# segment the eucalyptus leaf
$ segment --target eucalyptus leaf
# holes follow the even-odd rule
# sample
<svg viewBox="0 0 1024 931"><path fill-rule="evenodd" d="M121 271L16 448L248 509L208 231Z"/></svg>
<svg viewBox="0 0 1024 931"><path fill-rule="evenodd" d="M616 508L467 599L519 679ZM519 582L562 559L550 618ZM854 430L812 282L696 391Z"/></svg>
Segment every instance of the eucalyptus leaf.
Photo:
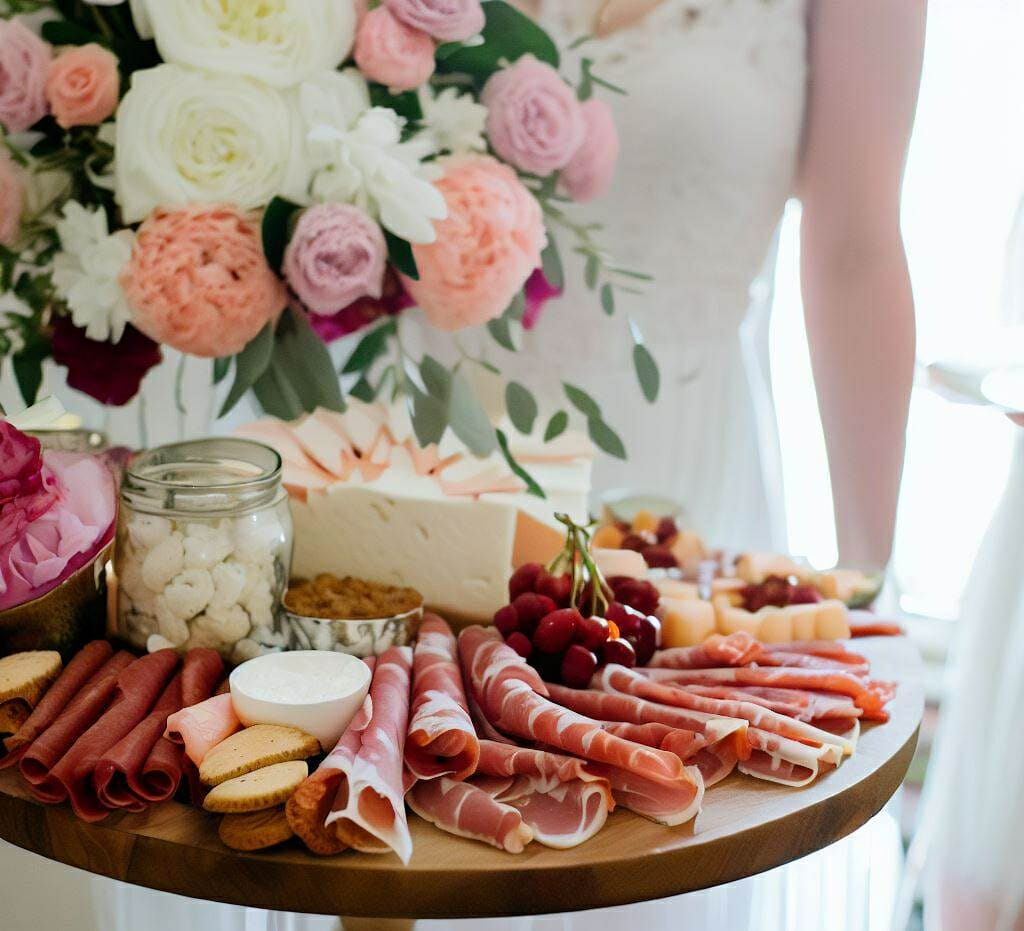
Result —
<svg viewBox="0 0 1024 931"><path fill-rule="evenodd" d="M616 458L625 459L626 455L624 444L616 432L603 420L597 417L590 417L588 421L588 432L591 439L601 450Z"/></svg>
<svg viewBox="0 0 1024 931"><path fill-rule="evenodd" d="M281 197L274 197L267 206L264 212L261 229L263 249L268 263L273 270L280 272L285 250L291 234L291 221L300 208L298 204Z"/></svg>
<svg viewBox="0 0 1024 931"><path fill-rule="evenodd" d="M594 289L597 284L600 267L600 260L596 255L590 254L587 258L584 270L584 278L586 286L590 289Z"/></svg>
<svg viewBox="0 0 1024 931"><path fill-rule="evenodd" d="M396 333L396 325L393 320L389 320L370 331L361 339L341 370L341 374L351 374L368 371L374 363L386 350L388 338Z"/></svg>
<svg viewBox="0 0 1024 931"><path fill-rule="evenodd" d="M559 436L567 429L569 421L568 414L563 410L559 410L549 419L544 435L544 441L549 442Z"/></svg>
<svg viewBox="0 0 1024 931"><path fill-rule="evenodd" d="M607 282L600 288L600 298L602 307L605 313L610 316L614 315L615 311L615 302L614 291L611 284Z"/></svg>
<svg viewBox="0 0 1024 931"><path fill-rule="evenodd" d="M389 260L396 269L407 277L413 280L419 280L419 274L411 244L405 240L398 237L384 229L384 235L388 250Z"/></svg>
<svg viewBox="0 0 1024 931"><path fill-rule="evenodd" d="M288 381L300 400L304 411L311 412L318 406L337 411L344 411L345 407L338 378L326 347L312 330L303 313L288 308L281 317L276 331L273 357L275 366Z"/></svg>
<svg viewBox="0 0 1024 931"><path fill-rule="evenodd" d="M504 312L504 316L508 319L521 322L525 315L525 293L521 290L514 295L514 296L508 307Z"/></svg>
<svg viewBox="0 0 1024 931"><path fill-rule="evenodd" d="M421 446L426 446L439 443L448 425L447 407L441 401L428 395L411 384L409 391L410 416L415 434Z"/></svg>
<svg viewBox="0 0 1024 931"><path fill-rule="evenodd" d="M567 383L563 383L563 387L567 397L571 404L582 414L586 417L592 419L601 419L602 415L600 408L596 401L589 395L581 389L572 385Z"/></svg>
<svg viewBox="0 0 1024 931"><path fill-rule="evenodd" d="M652 403L657 399L660 385L660 376L657 364L651 353L643 343L636 343L633 349L633 361L642 392L647 401Z"/></svg>
<svg viewBox="0 0 1024 931"><path fill-rule="evenodd" d="M449 423L455 434L470 450L475 456L484 456L494 451L496 444L495 431L490 419L467 379L458 372L452 375L449 403Z"/></svg>
<svg viewBox="0 0 1024 931"><path fill-rule="evenodd" d="M429 394L443 403L447 403L451 390L452 373L440 362L429 355L424 355L420 365L420 373L424 386Z"/></svg>
<svg viewBox="0 0 1024 931"><path fill-rule="evenodd" d="M508 465L512 470L526 485L529 493L545 500L546 496L541 487L513 456L510 450L506 434L499 429L495 431L499 448Z"/></svg>
<svg viewBox="0 0 1024 931"><path fill-rule="evenodd" d="M509 324L507 319L502 316L493 319L487 322L486 326L489 333L500 346L510 351L517 351L517 347L513 341Z"/></svg>
<svg viewBox="0 0 1024 931"><path fill-rule="evenodd" d="M547 245L542 253L542 271L547 281L552 287L560 290L564 288L564 271L557 243L552 233L549 230Z"/></svg>
<svg viewBox="0 0 1024 931"><path fill-rule="evenodd" d="M251 340L235 358L235 379L217 417L222 417L232 409L268 367L274 350L274 323L267 323L258 335Z"/></svg>
<svg viewBox="0 0 1024 931"><path fill-rule="evenodd" d="M213 384L219 384L227 375L230 369L232 357L230 356L214 358L213 367Z"/></svg>
<svg viewBox="0 0 1024 931"><path fill-rule="evenodd" d="M532 432L538 413L538 405L533 395L526 387L515 381L509 381L506 387L505 398L506 408L513 425L519 432L528 435Z"/></svg>
<svg viewBox="0 0 1024 931"><path fill-rule="evenodd" d="M367 403L374 401L376 396L376 391L367 379L365 374L362 374L350 390L349 395Z"/></svg>
<svg viewBox="0 0 1024 931"><path fill-rule="evenodd" d="M276 361L272 360L266 371L257 379L253 386L253 391L263 411L282 420L290 421L295 419L305 412L302 401L286 376L280 369Z"/></svg>
<svg viewBox="0 0 1024 931"><path fill-rule="evenodd" d="M48 352L43 348L33 345L24 348L12 356L11 360L16 382L23 400L27 407L35 403L43 380L42 363Z"/></svg>

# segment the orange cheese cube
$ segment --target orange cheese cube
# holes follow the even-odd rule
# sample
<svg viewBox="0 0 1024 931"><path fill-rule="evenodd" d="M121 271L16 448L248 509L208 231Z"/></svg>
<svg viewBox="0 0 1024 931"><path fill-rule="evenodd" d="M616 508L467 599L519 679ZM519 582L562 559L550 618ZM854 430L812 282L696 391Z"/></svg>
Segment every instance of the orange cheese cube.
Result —
<svg viewBox="0 0 1024 931"><path fill-rule="evenodd" d="M662 623L662 644L664 648L693 646L702 642L716 630L716 611L711 602L695 599L685 599L663 598L659 611Z"/></svg>

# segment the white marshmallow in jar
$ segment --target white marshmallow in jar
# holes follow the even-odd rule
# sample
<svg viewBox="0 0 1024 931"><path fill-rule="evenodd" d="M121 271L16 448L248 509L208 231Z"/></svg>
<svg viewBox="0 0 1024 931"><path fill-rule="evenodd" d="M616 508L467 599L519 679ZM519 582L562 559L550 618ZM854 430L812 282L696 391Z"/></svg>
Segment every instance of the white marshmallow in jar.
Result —
<svg viewBox="0 0 1024 931"><path fill-rule="evenodd" d="M281 483L281 458L276 451L258 442L233 438L214 438L170 444L143 453L130 464L122 483L114 566L118 587L118 634L134 646L151 652L170 647L182 652L197 647L212 647L234 664L285 647L287 639L281 628L281 603L289 576L293 539L292 523L286 494Z"/></svg>

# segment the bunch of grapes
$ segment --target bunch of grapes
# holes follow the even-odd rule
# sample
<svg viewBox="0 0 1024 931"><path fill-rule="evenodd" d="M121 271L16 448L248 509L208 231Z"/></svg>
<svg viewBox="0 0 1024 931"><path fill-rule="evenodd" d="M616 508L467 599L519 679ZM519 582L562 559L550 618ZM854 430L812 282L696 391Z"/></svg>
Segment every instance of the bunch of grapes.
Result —
<svg viewBox="0 0 1024 931"><path fill-rule="evenodd" d="M821 600L820 594L814 586L809 584L802 584L794 577L785 578L773 575L766 578L761 583L747 585L742 589L743 607L753 613L766 606L784 607L795 604L816 603Z"/></svg>
<svg viewBox="0 0 1024 931"><path fill-rule="evenodd" d="M557 516L568 528L566 547L551 565L526 564L515 571L509 581L509 602L494 614L494 624L510 646L536 668L544 679L579 688L586 687L599 664L615 663L630 667L647 664L657 648L660 635L660 623L654 615L660 597L656 588L646 580L627 577L603 578L589 554L589 533L564 515Z"/></svg>

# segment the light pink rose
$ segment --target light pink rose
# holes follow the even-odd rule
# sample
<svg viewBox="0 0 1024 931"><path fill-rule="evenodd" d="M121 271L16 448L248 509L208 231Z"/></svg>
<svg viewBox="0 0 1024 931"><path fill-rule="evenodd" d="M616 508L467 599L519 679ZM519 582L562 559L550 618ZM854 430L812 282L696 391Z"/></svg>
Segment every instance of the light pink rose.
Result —
<svg viewBox="0 0 1024 931"><path fill-rule="evenodd" d="M380 83L395 91L416 89L426 83L434 72L434 41L426 33L408 26L396 18L387 7L381 6L366 13L359 22L354 51L354 59L359 69L368 80Z"/></svg>
<svg viewBox="0 0 1024 931"><path fill-rule="evenodd" d="M44 89L51 55L49 46L17 20L0 21L0 123L10 133L23 132L47 114L47 106Z"/></svg>
<svg viewBox="0 0 1024 931"><path fill-rule="evenodd" d="M6 149L0 146L0 244L10 246L14 244L18 236L24 203L24 190L21 172Z"/></svg>
<svg viewBox="0 0 1024 931"><path fill-rule="evenodd" d="M50 109L59 125L66 129L74 126L97 125L113 114L118 104L120 84L117 58L111 52L97 44L92 43L78 47L71 47L61 52L50 65L45 90Z"/></svg>
<svg viewBox="0 0 1024 931"><path fill-rule="evenodd" d="M435 183L446 199L448 218L435 223L437 237L435 243L413 245L420 280L403 279L406 288L433 326L448 331L483 323L502 314L540 261L540 255L547 241L540 206L510 167L489 156L471 155L445 160L443 177Z"/></svg>
<svg viewBox="0 0 1024 931"><path fill-rule="evenodd" d="M133 312L132 322L138 330L157 342L197 356L216 357L237 353L282 311L288 298L284 287L265 261L260 239L258 218L229 205L191 205L177 209L158 208L139 226L130 260L121 275L121 284Z"/></svg>
<svg viewBox="0 0 1024 931"><path fill-rule="evenodd" d="M379 226L358 207L345 204L324 204L311 207L302 213L284 255L284 271L287 281L307 309L316 314L328 315L333 314L364 296L380 298L386 262L387 248L384 236Z"/></svg>
<svg viewBox="0 0 1024 931"><path fill-rule="evenodd" d="M492 75L484 86L480 101L489 108L486 129L492 148L503 159L523 171L545 176L565 166L583 143L586 127L580 105L573 91L554 68L530 55L522 57L511 66Z"/></svg>
<svg viewBox="0 0 1024 931"><path fill-rule="evenodd" d="M426 33L438 40L448 42L461 41L478 34L483 28L485 19L480 0L384 0L384 4L394 16L410 27Z"/></svg>
<svg viewBox="0 0 1024 931"><path fill-rule="evenodd" d="M585 140L559 175L560 184L569 197L578 202L590 201L604 194L611 182L619 156L620 142L612 113L607 103L593 97L581 105L586 128Z"/></svg>

